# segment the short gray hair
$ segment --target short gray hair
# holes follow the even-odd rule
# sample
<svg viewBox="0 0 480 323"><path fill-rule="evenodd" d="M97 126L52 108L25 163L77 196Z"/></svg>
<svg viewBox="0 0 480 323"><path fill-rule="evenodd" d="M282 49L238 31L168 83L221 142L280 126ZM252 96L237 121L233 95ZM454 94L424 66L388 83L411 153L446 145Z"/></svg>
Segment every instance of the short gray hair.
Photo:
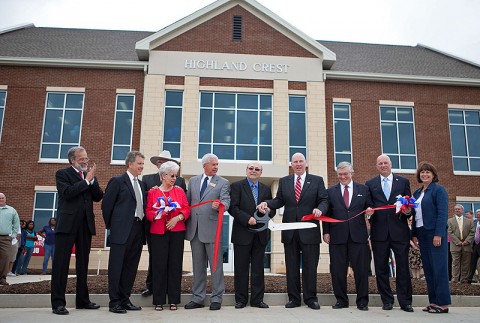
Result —
<svg viewBox="0 0 480 323"><path fill-rule="evenodd" d="M180 167L179 166L176 162L170 161L168 161L164 163L159 167L159 172L160 178L163 174L167 174L170 172L174 172L176 175L178 172Z"/></svg>
<svg viewBox="0 0 480 323"><path fill-rule="evenodd" d="M454 208L455 207L457 206L461 207L463 213L464 209L464 206L461 204L457 204L459 203L455 204Z"/></svg>
<svg viewBox="0 0 480 323"><path fill-rule="evenodd" d="M141 152L137 151L131 151L127 153L125 160L125 164L128 168L129 164L130 163L134 163L135 161L137 156L141 157L141 158L145 159L144 155Z"/></svg>
<svg viewBox="0 0 480 323"><path fill-rule="evenodd" d="M218 161L218 157L214 154L210 153L205 154L202 158L202 166L211 162L212 159L217 159Z"/></svg>
<svg viewBox="0 0 480 323"><path fill-rule="evenodd" d="M67 157L70 164L72 164L76 157L76 152L79 151L85 151L85 148L81 146L77 146L69 149L67 153Z"/></svg>
<svg viewBox="0 0 480 323"><path fill-rule="evenodd" d="M336 168L337 174L339 169L348 168L350 173L353 173L354 171L353 167L350 162L345 161L343 161L339 163Z"/></svg>
<svg viewBox="0 0 480 323"><path fill-rule="evenodd" d="M475 213L480 212L480 209L477 209L475 212Z"/></svg>

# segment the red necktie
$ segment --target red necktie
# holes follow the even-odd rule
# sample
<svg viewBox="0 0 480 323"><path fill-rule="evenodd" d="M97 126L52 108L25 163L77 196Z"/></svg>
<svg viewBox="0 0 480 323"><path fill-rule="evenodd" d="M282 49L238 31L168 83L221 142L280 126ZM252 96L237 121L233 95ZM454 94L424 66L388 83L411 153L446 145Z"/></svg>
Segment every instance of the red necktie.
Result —
<svg viewBox="0 0 480 323"><path fill-rule="evenodd" d="M301 177L299 176L297 176L297 179L295 187L295 196L297 203L298 203L301 193L302 188L301 187Z"/></svg>
<svg viewBox="0 0 480 323"><path fill-rule="evenodd" d="M343 199L346 207L348 210L349 204L349 195L348 186L345 186L344 189Z"/></svg>
<svg viewBox="0 0 480 323"><path fill-rule="evenodd" d="M84 179L84 176L82 171L80 171L78 172L80 177L83 179Z"/></svg>

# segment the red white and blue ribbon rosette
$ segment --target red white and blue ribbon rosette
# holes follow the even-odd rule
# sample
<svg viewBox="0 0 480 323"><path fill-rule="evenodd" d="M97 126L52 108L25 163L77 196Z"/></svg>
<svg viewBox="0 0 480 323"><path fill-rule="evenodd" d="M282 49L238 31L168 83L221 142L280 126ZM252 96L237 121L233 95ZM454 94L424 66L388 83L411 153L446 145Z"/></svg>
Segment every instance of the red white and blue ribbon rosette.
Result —
<svg viewBox="0 0 480 323"><path fill-rule="evenodd" d="M157 210L155 211L156 215L154 219L154 220L158 220L162 218L163 214L167 214L169 212L177 209L177 208L181 209L180 204L174 201L169 197L167 200L163 196L157 198L157 202L151 207Z"/></svg>
<svg viewBox="0 0 480 323"><path fill-rule="evenodd" d="M397 214L401 212L403 213L405 209L409 207L412 208L416 208L418 207L418 203L414 197L411 197L407 195L405 196L398 195L397 198L397 200L395 204L396 208L396 212Z"/></svg>

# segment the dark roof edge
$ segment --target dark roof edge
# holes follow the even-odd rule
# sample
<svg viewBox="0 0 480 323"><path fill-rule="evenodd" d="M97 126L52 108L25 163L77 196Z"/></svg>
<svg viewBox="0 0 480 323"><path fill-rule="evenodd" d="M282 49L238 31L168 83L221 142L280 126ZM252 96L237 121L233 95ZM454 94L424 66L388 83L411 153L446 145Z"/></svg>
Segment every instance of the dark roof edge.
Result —
<svg viewBox="0 0 480 323"><path fill-rule="evenodd" d="M30 28L34 28L36 26L32 23L22 23L24 24L19 24L0 29L0 35L3 34L10 32L15 31L22 29Z"/></svg>
<svg viewBox="0 0 480 323"><path fill-rule="evenodd" d="M477 67L480 67L480 64L474 62L449 53L444 51L441 51L435 48L419 43L418 42L417 46L420 47L433 51L442 55L444 55L463 62Z"/></svg>
<svg viewBox="0 0 480 323"><path fill-rule="evenodd" d="M476 87L480 87L480 79L455 78L449 77L425 76L404 75L398 74L365 73L355 72L330 71L324 70L325 79L347 80L364 81L389 82L396 83L432 84L437 85L463 86Z"/></svg>
<svg viewBox="0 0 480 323"><path fill-rule="evenodd" d="M138 70L142 70L146 72L148 69L148 62L115 61L93 60L67 59L32 58L4 57L0 57L0 65L32 66L59 67L84 68L109 69Z"/></svg>

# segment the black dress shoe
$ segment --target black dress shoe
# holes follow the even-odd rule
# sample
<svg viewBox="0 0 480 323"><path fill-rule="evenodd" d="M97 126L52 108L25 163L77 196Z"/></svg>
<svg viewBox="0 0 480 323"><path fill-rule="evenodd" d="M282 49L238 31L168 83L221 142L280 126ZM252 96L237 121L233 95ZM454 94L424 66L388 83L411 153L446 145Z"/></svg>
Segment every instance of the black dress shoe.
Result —
<svg viewBox="0 0 480 323"><path fill-rule="evenodd" d="M76 306L76 309L99 309L100 307L101 306L95 303L90 302L89 304L82 306Z"/></svg>
<svg viewBox="0 0 480 323"><path fill-rule="evenodd" d="M144 289L141 293L142 296L147 297L152 295L153 293L154 292L150 289L146 288L147 289Z"/></svg>
<svg viewBox="0 0 480 323"><path fill-rule="evenodd" d="M113 313L120 314L124 314L128 312L123 308L123 306L121 305L116 305L114 306L109 308L109 311Z"/></svg>
<svg viewBox="0 0 480 323"><path fill-rule="evenodd" d="M401 306L401 310L402 310L406 312L414 312L414 311L413 307L409 304Z"/></svg>
<svg viewBox="0 0 480 323"><path fill-rule="evenodd" d="M320 305L319 305L318 301L312 301L307 304L309 308L316 310L319 310L320 309Z"/></svg>
<svg viewBox="0 0 480 323"><path fill-rule="evenodd" d="M393 308L393 304L391 303L384 303L382 307L383 310L392 310Z"/></svg>
<svg viewBox="0 0 480 323"><path fill-rule="evenodd" d="M125 303L127 304L122 304L123 309L131 311L141 310L142 309L141 306L137 306L132 304L133 303Z"/></svg>
<svg viewBox="0 0 480 323"><path fill-rule="evenodd" d="M349 304L341 303L342 302L337 302L336 304L332 306L332 309L339 309L348 308L349 306Z"/></svg>
<svg viewBox="0 0 480 323"><path fill-rule="evenodd" d="M269 305L265 303L262 300L262 302L255 304L251 304L251 307L264 308L269 308Z"/></svg>
<svg viewBox="0 0 480 323"><path fill-rule="evenodd" d="M293 301L290 301L286 303L285 308L291 308L300 307L300 303L297 303Z"/></svg>
<svg viewBox="0 0 480 323"><path fill-rule="evenodd" d="M217 302L212 302L210 305L210 310L220 310L221 308L221 303Z"/></svg>
<svg viewBox="0 0 480 323"><path fill-rule="evenodd" d="M187 309L191 309L202 308L205 306L202 304L200 304L193 301L191 301L185 305L184 308Z"/></svg>
<svg viewBox="0 0 480 323"><path fill-rule="evenodd" d="M235 307L236 309L240 309L245 307L247 305L244 303L240 302L236 302Z"/></svg>
<svg viewBox="0 0 480 323"><path fill-rule="evenodd" d="M53 309L52 308L52 312L55 314L62 315L68 315L69 313L69 311L63 306L59 306Z"/></svg>
<svg viewBox="0 0 480 323"><path fill-rule="evenodd" d="M368 305L367 305L361 304L363 305L357 305L357 308L362 311L367 311L369 310Z"/></svg>

